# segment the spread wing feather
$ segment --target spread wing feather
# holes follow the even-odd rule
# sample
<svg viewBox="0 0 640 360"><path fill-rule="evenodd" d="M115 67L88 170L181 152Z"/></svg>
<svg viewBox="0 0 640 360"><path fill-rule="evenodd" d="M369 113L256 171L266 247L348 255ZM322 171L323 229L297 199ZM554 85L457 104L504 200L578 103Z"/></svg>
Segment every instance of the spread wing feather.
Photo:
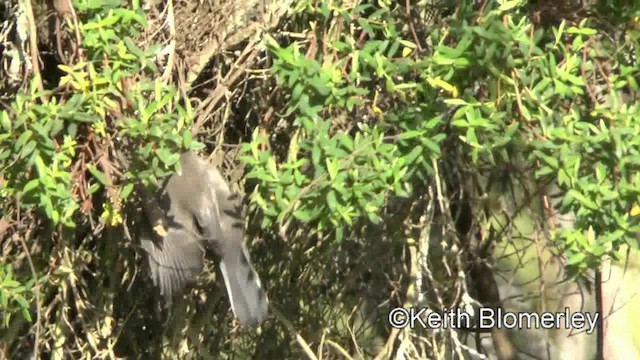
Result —
<svg viewBox="0 0 640 360"><path fill-rule="evenodd" d="M149 263L152 279L155 285L159 287L162 295L169 299L177 292L183 288L186 284L189 281L201 271L203 266L203 250L197 240L183 229L172 227L168 229L167 236L162 239L156 240L151 234L147 233L141 240L141 245L148 254Z"/></svg>

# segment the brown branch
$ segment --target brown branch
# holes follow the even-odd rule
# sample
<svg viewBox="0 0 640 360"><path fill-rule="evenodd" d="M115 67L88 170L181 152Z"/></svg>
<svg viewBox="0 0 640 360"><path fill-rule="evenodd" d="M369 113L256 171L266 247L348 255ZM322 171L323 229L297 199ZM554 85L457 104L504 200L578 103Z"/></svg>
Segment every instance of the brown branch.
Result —
<svg viewBox="0 0 640 360"><path fill-rule="evenodd" d="M595 286L596 308L596 313L599 314L602 320L596 323L597 330L596 339L596 360L604 360L604 341L603 314L602 283L602 274L599 266L595 271Z"/></svg>
<svg viewBox="0 0 640 360"><path fill-rule="evenodd" d="M68 64L69 60L65 58L64 52L62 48L62 32L61 21L66 21L71 18L71 8L70 0L53 0L53 6L57 13L55 21L55 30L56 46L58 53L63 63Z"/></svg>
<svg viewBox="0 0 640 360"><path fill-rule="evenodd" d="M30 0L23 0L24 10L28 19L29 35L32 69L37 79L37 85L39 90L43 92L43 88L42 81L39 66L38 60L39 54L38 48L37 33L36 23L34 18L32 5Z"/></svg>

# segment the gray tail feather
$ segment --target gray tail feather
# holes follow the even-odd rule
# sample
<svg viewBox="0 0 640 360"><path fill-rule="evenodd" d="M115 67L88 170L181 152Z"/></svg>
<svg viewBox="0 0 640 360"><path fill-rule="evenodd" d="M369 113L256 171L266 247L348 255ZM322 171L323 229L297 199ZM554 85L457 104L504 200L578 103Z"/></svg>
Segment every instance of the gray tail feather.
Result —
<svg viewBox="0 0 640 360"><path fill-rule="evenodd" d="M265 292L262 287L260 280L251 263L248 251L244 244L240 244L223 252L224 255L220 262L220 267L223 277L233 312L235 316L243 326L256 326L263 322L268 316L268 300Z"/></svg>

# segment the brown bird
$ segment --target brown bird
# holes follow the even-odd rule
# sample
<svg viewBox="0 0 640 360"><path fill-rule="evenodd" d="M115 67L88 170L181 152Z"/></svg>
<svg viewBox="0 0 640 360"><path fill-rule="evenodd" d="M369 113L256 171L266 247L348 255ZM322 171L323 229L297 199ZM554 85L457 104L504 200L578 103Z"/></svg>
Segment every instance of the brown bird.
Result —
<svg viewBox="0 0 640 360"><path fill-rule="evenodd" d="M153 281L168 301L203 269L204 246L209 244L221 258L220 267L234 315L243 326L256 326L264 321L268 316L268 300L259 278L252 265L244 239L244 224L241 207L240 196L231 192L228 185L217 169L193 152L188 152L181 155L180 160L183 175L174 174L160 183L156 196L159 211L165 232L145 231L141 237L141 244L148 254L149 265ZM152 217L147 207L147 216Z"/></svg>

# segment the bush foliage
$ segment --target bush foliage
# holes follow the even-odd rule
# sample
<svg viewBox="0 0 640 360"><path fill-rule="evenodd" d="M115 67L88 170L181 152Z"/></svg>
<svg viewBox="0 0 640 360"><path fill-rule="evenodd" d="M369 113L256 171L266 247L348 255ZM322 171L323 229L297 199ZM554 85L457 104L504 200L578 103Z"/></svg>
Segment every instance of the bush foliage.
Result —
<svg viewBox="0 0 640 360"><path fill-rule="evenodd" d="M252 95L267 102L249 100L252 111L236 106L224 130L240 133L240 150L234 166L244 165L249 211L250 248L273 305L273 316L259 331L234 329L221 281L213 282L214 265L168 313L149 281L136 237L140 219L136 185L154 186L159 179L179 170L178 152L206 147L195 139L193 96L162 73L161 45L151 43L145 12L136 5L75 1L76 22L68 21L77 38L70 62L59 65L59 82L42 90L38 75L29 78L29 87L14 94L0 114L0 150L3 262L0 272L0 307L5 355L19 357L34 349L53 358L151 358L174 355L180 358L386 358L402 351L406 358L446 358L445 353L474 354L478 350L466 346L466 331L406 330L399 340L385 318L393 306L468 307L484 302L473 273L474 264L495 262L491 249L501 243L527 242L513 222L523 216L549 231L541 246L561 259L567 278L587 281L607 258L622 260L627 249L637 249L640 152L639 68L637 64L640 8L619 1L577 6L571 2L497 1L437 3L306 1L295 2L276 33L264 34L262 44L269 75L259 80L267 84ZM548 221L549 204L540 199L549 183L558 187L558 212L575 216L574 228L558 228ZM272 116L259 119L269 106ZM233 96L228 102L248 102Z"/></svg>

